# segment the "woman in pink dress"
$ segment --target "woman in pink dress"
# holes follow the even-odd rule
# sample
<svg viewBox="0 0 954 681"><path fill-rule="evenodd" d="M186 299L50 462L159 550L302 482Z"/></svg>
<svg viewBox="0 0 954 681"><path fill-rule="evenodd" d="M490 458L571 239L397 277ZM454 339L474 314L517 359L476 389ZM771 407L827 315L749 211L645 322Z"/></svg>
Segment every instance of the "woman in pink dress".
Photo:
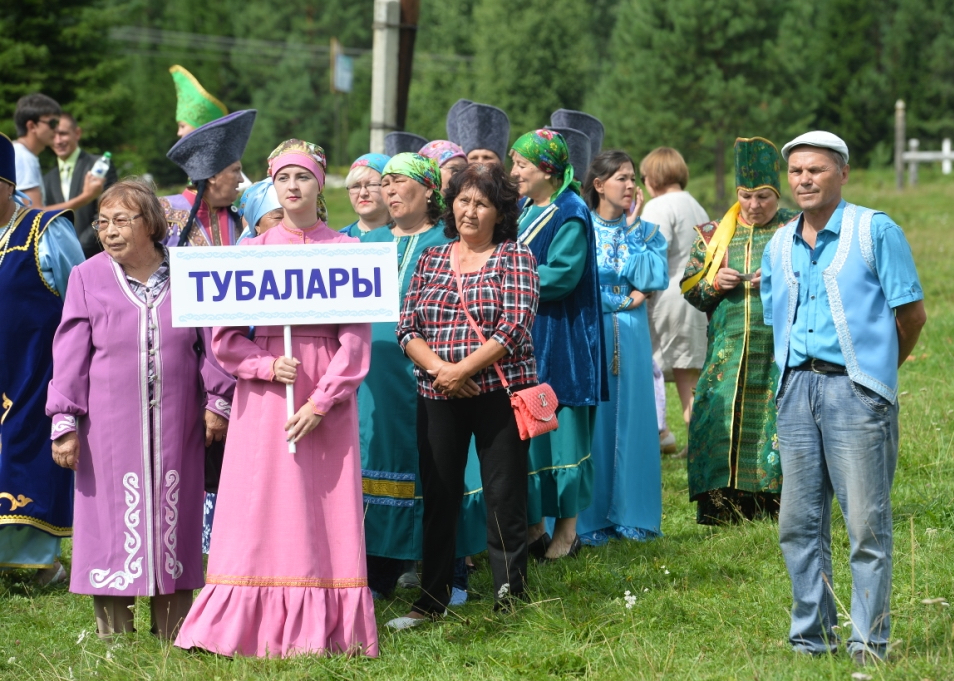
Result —
<svg viewBox="0 0 954 681"><path fill-rule="evenodd" d="M215 328L211 347L220 364L238 378L219 491L206 583L181 629L175 644L183 648L199 647L222 655L285 656L307 653L377 655L377 635L371 593L367 585L355 392L370 367L370 326L366 324L292 326L292 358L284 357L283 327L255 327L253 341L247 328ZM321 191L325 177L325 158L320 146L288 139L269 156L269 171L284 211L283 223L242 245L330 244L358 241L326 227ZM286 419L285 384L294 384L297 413ZM297 453L288 453L288 440L296 441Z"/></svg>

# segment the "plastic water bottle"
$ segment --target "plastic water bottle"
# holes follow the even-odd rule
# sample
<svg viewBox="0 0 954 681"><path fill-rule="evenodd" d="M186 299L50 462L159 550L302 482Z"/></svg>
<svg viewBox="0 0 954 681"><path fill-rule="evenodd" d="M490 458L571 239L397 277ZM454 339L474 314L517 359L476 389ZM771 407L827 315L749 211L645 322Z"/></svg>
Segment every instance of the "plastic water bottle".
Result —
<svg viewBox="0 0 954 681"><path fill-rule="evenodd" d="M93 176L100 178L104 178L111 165L111 152L105 152L95 163L90 172Z"/></svg>

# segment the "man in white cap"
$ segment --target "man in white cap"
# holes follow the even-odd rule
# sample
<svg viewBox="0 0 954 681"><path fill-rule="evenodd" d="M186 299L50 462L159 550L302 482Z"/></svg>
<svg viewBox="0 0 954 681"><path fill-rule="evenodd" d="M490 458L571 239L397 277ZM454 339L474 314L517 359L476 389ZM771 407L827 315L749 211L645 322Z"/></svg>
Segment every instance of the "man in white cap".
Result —
<svg viewBox="0 0 954 681"><path fill-rule="evenodd" d="M779 446L784 477L779 520L780 543L793 586L790 641L796 652L821 655L837 650L837 609L833 588L830 543L831 506L833 494L838 500L848 529L852 578L851 633L846 647L856 663L864 665L884 660L888 649L892 560L892 518L890 496L898 455L898 369L914 347L926 319L922 291L909 246L902 231L886 214L844 202L841 192L849 177L847 144L833 133L817 131L798 136L781 149L788 166L788 182L802 213L776 233L763 256L761 290L765 323L773 327L775 358L782 375L777 393Z"/></svg>

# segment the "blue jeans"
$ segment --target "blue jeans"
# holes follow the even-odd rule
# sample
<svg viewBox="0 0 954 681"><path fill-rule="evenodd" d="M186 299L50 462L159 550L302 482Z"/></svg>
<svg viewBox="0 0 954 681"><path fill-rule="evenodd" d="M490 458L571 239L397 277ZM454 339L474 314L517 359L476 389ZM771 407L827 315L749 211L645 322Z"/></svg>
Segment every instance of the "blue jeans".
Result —
<svg viewBox="0 0 954 681"><path fill-rule="evenodd" d="M792 583L793 603L789 641L797 651L818 654L836 650L839 641L832 627L838 623L832 578L831 553L831 508L833 495L837 497L845 519L850 543L850 566L852 577L851 617L852 631L848 644L850 654L862 649L881 657L885 657L890 629L890 601L892 570L892 518L890 494L898 457L898 408L879 395L851 381L848 376L788 370L779 395L777 428L783 475L779 529L780 545Z"/></svg>

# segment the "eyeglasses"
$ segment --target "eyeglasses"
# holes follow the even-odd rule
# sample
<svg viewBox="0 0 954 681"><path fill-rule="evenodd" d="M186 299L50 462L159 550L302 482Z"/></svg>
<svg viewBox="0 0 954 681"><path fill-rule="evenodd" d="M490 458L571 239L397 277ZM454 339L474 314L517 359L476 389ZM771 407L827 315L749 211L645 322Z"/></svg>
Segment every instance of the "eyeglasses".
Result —
<svg viewBox="0 0 954 681"><path fill-rule="evenodd" d="M380 191L382 184L379 182L371 182L363 185L359 184L355 184L347 187L349 194L354 195L360 194L363 190L367 189L369 192Z"/></svg>
<svg viewBox="0 0 954 681"><path fill-rule="evenodd" d="M110 224L115 225L118 230L122 230L130 226L135 219L141 217L141 213L130 217L124 216L118 216L111 219L109 218L101 217L91 223L91 227L96 231L106 231L109 227Z"/></svg>
<svg viewBox="0 0 954 681"><path fill-rule="evenodd" d="M47 119L39 119L36 123L44 123L49 126L51 130L55 130L58 126L60 118L49 118Z"/></svg>

